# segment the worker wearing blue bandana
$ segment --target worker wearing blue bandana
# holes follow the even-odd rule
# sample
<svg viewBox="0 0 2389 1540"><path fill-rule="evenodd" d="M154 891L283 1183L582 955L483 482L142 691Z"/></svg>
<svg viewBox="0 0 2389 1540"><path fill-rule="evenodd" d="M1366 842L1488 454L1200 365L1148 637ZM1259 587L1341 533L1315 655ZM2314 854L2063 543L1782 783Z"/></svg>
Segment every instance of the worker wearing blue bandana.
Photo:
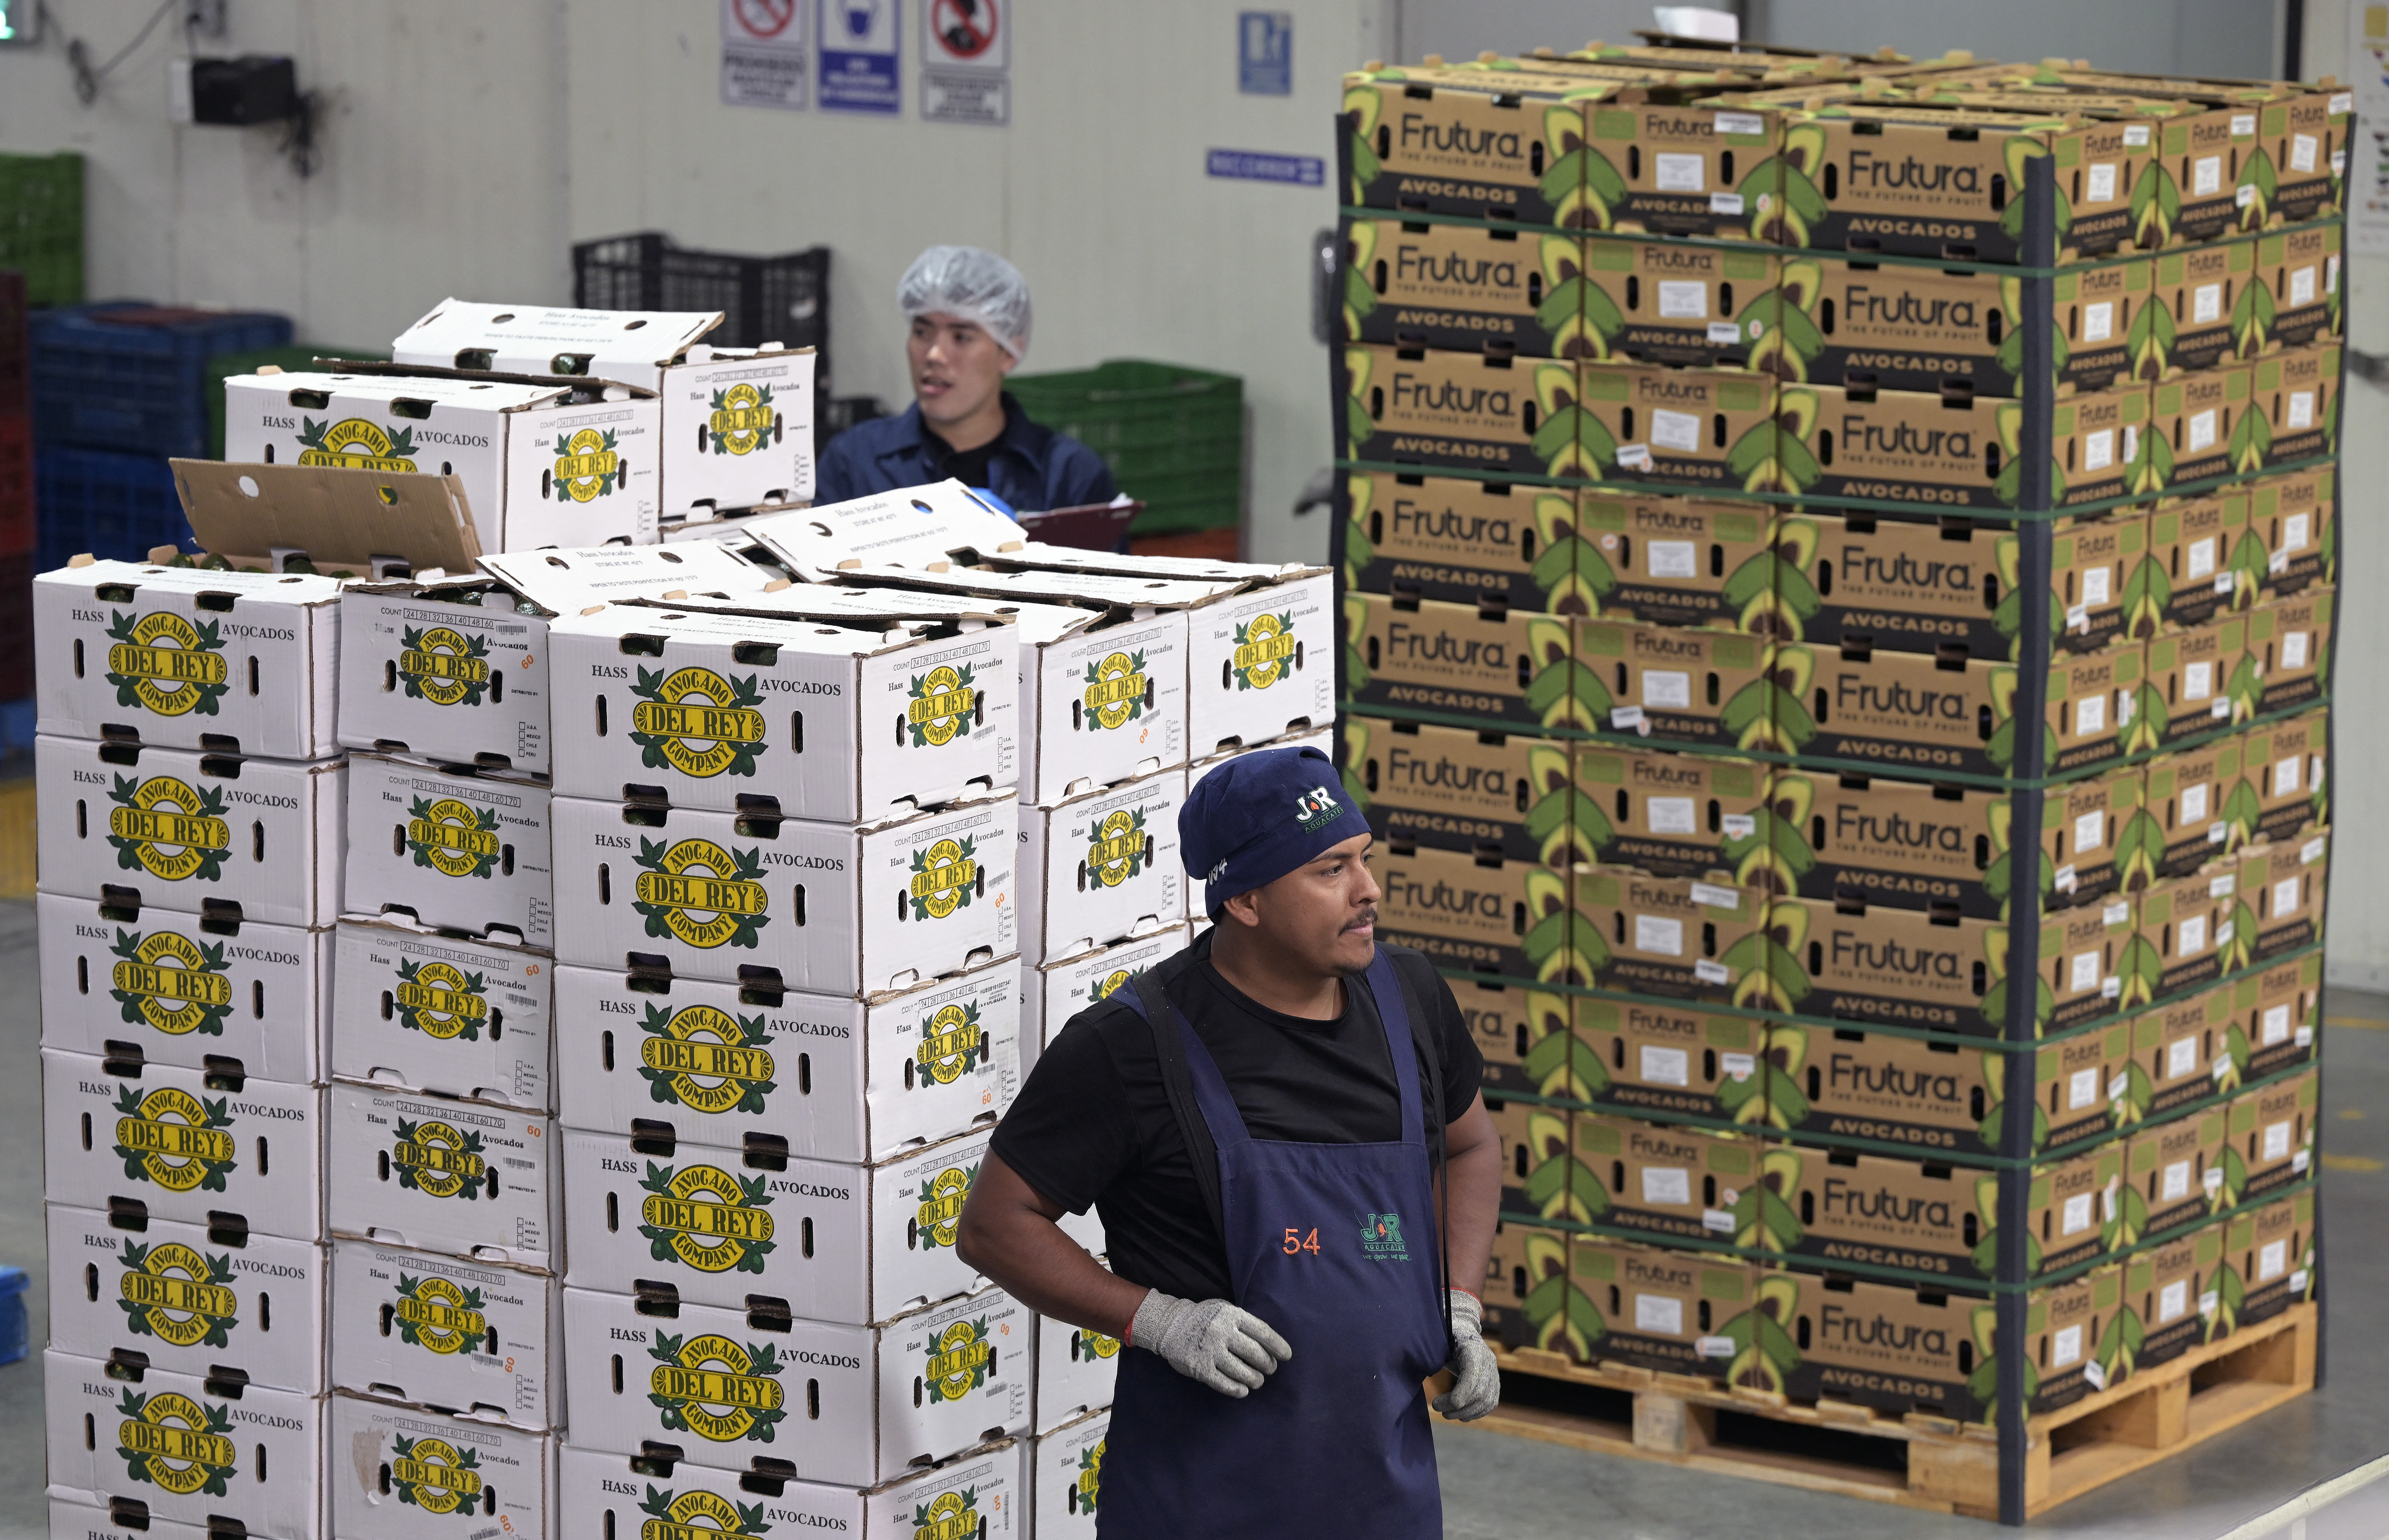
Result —
<svg viewBox="0 0 2389 1540"><path fill-rule="evenodd" d="M1368 825L1324 756L1309 748L1255 751L1230 760L1199 782L1180 817L1182 846L1214 924L1197 941L1075 1016L1048 1047L999 1130L960 1223L962 1257L1042 1313L1125 1340L1105 1469L1099 1535L1237 1538L1266 1534L1337 1534L1364 1526L1375 1540L1428 1540L1444 1533L1424 1381L1448 1368L1455 1383L1434 1406L1455 1419L1481 1417L1498 1403L1500 1384L1475 1291L1487 1273L1500 1196L1499 1144L1479 1091L1483 1063L1450 989L1418 954L1377 943ZM1105 1224L1110 1271L1068 1240L1054 1221L1094 1206Z"/></svg>

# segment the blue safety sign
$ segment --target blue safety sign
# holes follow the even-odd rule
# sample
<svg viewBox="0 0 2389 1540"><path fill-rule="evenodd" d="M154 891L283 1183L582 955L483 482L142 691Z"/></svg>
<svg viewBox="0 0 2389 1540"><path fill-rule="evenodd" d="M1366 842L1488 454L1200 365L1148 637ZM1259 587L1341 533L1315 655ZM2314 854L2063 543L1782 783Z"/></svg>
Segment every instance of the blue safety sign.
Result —
<svg viewBox="0 0 2389 1540"><path fill-rule="evenodd" d="M1315 157L1295 156L1214 148L1207 152L1207 172L1211 177L1261 181L1308 186L1323 186L1325 182L1324 159Z"/></svg>
<svg viewBox="0 0 2389 1540"><path fill-rule="evenodd" d="M1238 17L1239 91L1244 94L1283 95L1292 95L1291 64L1293 19L1291 13L1279 11L1242 11Z"/></svg>
<svg viewBox="0 0 2389 1540"><path fill-rule="evenodd" d="M825 110L894 114L901 110L899 45L901 0L818 0L818 105Z"/></svg>

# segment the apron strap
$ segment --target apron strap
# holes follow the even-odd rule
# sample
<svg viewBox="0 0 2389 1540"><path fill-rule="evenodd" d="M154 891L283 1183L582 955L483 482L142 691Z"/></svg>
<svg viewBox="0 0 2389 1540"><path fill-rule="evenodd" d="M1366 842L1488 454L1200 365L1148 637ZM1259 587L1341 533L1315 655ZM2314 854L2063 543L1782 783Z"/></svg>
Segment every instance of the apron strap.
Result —
<svg viewBox="0 0 2389 1540"><path fill-rule="evenodd" d="M1152 1033L1166 1094L1187 1147L1193 1172L1217 1235L1226 1237L1217 1149L1196 1097L1187 1060L1186 1045L1194 1037L1157 981L1156 969L1148 969L1137 974L1126 989L1118 992L1146 1023Z"/></svg>

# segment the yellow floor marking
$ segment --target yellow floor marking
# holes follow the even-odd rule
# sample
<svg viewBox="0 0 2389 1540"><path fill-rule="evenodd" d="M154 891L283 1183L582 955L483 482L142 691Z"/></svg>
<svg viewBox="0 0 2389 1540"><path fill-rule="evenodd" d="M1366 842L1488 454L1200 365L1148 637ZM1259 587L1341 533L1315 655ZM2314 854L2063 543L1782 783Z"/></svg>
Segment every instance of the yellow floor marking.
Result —
<svg viewBox="0 0 2389 1540"><path fill-rule="evenodd" d="M2326 1019L2326 1025L2334 1027L2348 1027L2375 1030L2389 1030L2389 1021L2382 1021L2344 1017Z"/></svg>
<svg viewBox="0 0 2389 1540"><path fill-rule="evenodd" d="M2389 1164L2378 1159L2369 1157L2326 1153L2321 1157L2323 1165L2329 1170L2370 1173L2389 1169Z"/></svg>
<svg viewBox="0 0 2389 1540"><path fill-rule="evenodd" d="M2360 1108L2347 1108L2340 1111L2337 1115L2341 1120L2353 1121L2364 1120L2366 1113Z"/></svg>

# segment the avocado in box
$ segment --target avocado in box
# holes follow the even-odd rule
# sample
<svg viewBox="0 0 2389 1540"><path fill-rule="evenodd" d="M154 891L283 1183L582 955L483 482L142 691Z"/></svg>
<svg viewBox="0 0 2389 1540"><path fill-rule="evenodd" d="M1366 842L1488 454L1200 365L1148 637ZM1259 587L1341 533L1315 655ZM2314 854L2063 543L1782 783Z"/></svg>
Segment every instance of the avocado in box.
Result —
<svg viewBox="0 0 2389 1540"><path fill-rule="evenodd" d="M2157 1233L2200 1220L2237 1202L2237 1194L2226 1190L2223 1150L2227 1142L2228 1110L2218 1107L2143 1128L2132 1134L2127 1148L2127 1179L2140 1195L2146 1213L2144 1233Z"/></svg>
<svg viewBox="0 0 2389 1540"><path fill-rule="evenodd" d="M1799 1398L1848 1402L1897 1415L1921 1413L1967 1423L1983 1420L1985 1403L1971 1388L1993 1374L1996 1306L1989 1299L1923 1286L1900 1286L1841 1279L1763 1274L1759 1287L1762 1304L1772 1288L1783 1295L1785 1325L1776 1352L1790 1361L1762 1383Z"/></svg>
<svg viewBox="0 0 2389 1540"><path fill-rule="evenodd" d="M1779 772L1760 762L1710 756L1617 749L1586 743L1574 747L1579 859L1672 877L1723 875L1748 887L1777 885L1798 870L1796 808L1784 810L1772 789Z"/></svg>
<svg viewBox="0 0 2389 1540"><path fill-rule="evenodd" d="M2269 325L2260 326L2254 335L2258 347L2242 347L2242 356L2249 356L2272 342L2294 349L2328 339L2343 332L2341 281L2343 228L2335 223L2269 236L2257 245L2260 279L2272 285ZM2252 304L2252 311L2268 308Z"/></svg>
<svg viewBox="0 0 2389 1540"><path fill-rule="evenodd" d="M1958 384L1985 398L2013 396L2022 364L2020 341L2003 300L1997 274L1803 256L1783 261L1774 342L1760 342L1757 360L1764 366L1788 370L1787 378L1812 384L1935 392Z"/></svg>
<svg viewBox="0 0 2389 1540"><path fill-rule="evenodd" d="M1379 922L1387 940L1420 950L1442 966L1528 980L1586 984L1578 924L1568 917L1569 874L1537 864L1393 844L1374 857L1375 874L1382 889Z"/></svg>
<svg viewBox="0 0 2389 1540"><path fill-rule="evenodd" d="M112 1212L129 1203L154 1217L315 1241L324 1234L324 1092L320 1088L204 1074L198 1070L42 1050L45 1193L50 1203Z"/></svg>
<svg viewBox="0 0 2389 1540"><path fill-rule="evenodd" d="M302 760L334 755L334 685L339 650L339 582L330 577L198 569L88 559L35 577L32 588L37 731L47 734Z"/></svg>
<svg viewBox="0 0 2389 1540"><path fill-rule="evenodd" d="M337 912L342 875L342 800L351 768L339 759L296 762L42 735L34 743L34 783L45 815L36 831L42 890L115 907L172 909L218 922L311 927L328 923Z"/></svg>
<svg viewBox="0 0 2389 1540"><path fill-rule="evenodd" d="M334 1234L544 1270L554 1267L562 1243L560 1181L556 1168L557 1127L548 1114L454 1099L426 1096L340 1082L327 1095L326 1224Z"/></svg>
<svg viewBox="0 0 2389 1540"><path fill-rule="evenodd" d="M713 812L556 798L560 961L614 971L634 965L633 954L661 955L676 974L833 995L863 996L952 973L1016 949L1012 907L1018 811L1009 794L871 828Z"/></svg>
<svg viewBox="0 0 2389 1540"><path fill-rule="evenodd" d="M2257 244L2246 240L2164 251L2153 259L2154 299L2164 318L2156 324L2164 345L2162 377L2168 379L2226 366L2242 357L2241 338L2250 336L2255 305L2271 310L2270 297L2257 271Z"/></svg>
<svg viewBox="0 0 2389 1540"><path fill-rule="evenodd" d="M1616 95L1616 83L1481 68L1441 68L1438 61L1419 67L1365 69L1344 75L1336 171L1345 202L1367 208L1515 222L1525 226L1606 227L1606 211L1588 202L1584 169L1591 105Z"/></svg>
<svg viewBox="0 0 2389 1540"><path fill-rule="evenodd" d="M2015 638L2016 617L1999 608L2006 591L1993 546L2014 538L1973 519L1879 517L1864 514L1828 515L1802 512L1779 518L1776 545L1787 566L1777 571L1775 605L1793 638L1829 646L1850 644L1936 654L1947 646L1985 660L2010 655Z"/></svg>
<svg viewBox="0 0 2389 1540"><path fill-rule="evenodd" d="M1095 1512L1099 1503L1103 1463L1107 1447L1112 1414L1108 1407L1078 1418L1040 1436L1028 1446L1035 1519L1030 1533L1063 1540L1095 1536Z"/></svg>
<svg viewBox="0 0 2389 1540"><path fill-rule="evenodd" d="M861 1325L889 1321L916 1308L978 1290L987 1280L955 1254L955 1225L985 1158L989 1136L985 1128L869 1165L811 1160L750 1145L743 1151L650 1136L567 1129L562 1137L571 1242L564 1278L572 1288L666 1294L685 1303L741 1310L760 1294L802 1318Z"/></svg>
<svg viewBox="0 0 2389 1540"><path fill-rule="evenodd" d="M1772 1126L1795 1132L1906 1146L1921 1154L1995 1154L2004 1054L1953 1044L1849 1029L1773 1023L1766 1028L1766 1121Z"/></svg>
<svg viewBox="0 0 2389 1540"><path fill-rule="evenodd" d="M2255 589L2263 581L2264 542L2249 530L2251 501L2246 489L2228 488L2201 496L2160 501L2149 515L2145 553L2126 586L2127 633L2137 638L2204 624L2245 603L2242 591Z"/></svg>
<svg viewBox="0 0 2389 1540"><path fill-rule="evenodd" d="M1591 986L1637 994L1742 1004L1759 1003L1749 997L1768 973L1766 935L1771 914L1767 892L1696 879L1651 877L1625 868L1582 868L1575 875L1573 898L1578 922L1571 938Z"/></svg>
<svg viewBox="0 0 2389 1540"><path fill-rule="evenodd" d="M1765 1126L1767 1084L1758 1070L1763 1025L1748 1017L1709 1014L1698 1010L1590 997L1568 997L1565 1004L1573 1004L1576 1087L1561 1093L1628 1113L1677 1113ZM1539 1085L1528 1088L1555 1093Z"/></svg>
<svg viewBox="0 0 2389 1540"><path fill-rule="evenodd" d="M332 944L329 931L248 923L234 923L203 916L42 893L34 900L42 974L42 1041L48 1047L94 1055L123 1053L128 1043L147 1062L304 1084L325 1079L325 1043L334 1019Z"/></svg>
<svg viewBox="0 0 2389 1540"><path fill-rule="evenodd" d="M1435 470L1488 471L1553 477L1584 476L1592 466L1578 362L1360 345L1335 350L1334 408L1347 459Z"/></svg>
<svg viewBox="0 0 2389 1540"><path fill-rule="evenodd" d="M326 1459L332 1533L352 1540L416 1540L437 1521L495 1518L492 1529L508 1535L551 1534L557 1511L557 1435L492 1424L482 1417L466 1420L424 1414L420 1409L344 1395L331 1398L326 1449L346 1455Z"/></svg>
<svg viewBox="0 0 2389 1540"><path fill-rule="evenodd" d="M1572 1128L1574 1159L1591 1179L1593 1195L1600 1201L1589 1218L1604 1226L1677 1239L1760 1246L1764 1241L1742 1239L1749 1222L1736 1218L1741 1197L1759 1191L1760 1155L1772 1152L1754 1138L1590 1113L1575 1114Z"/></svg>
<svg viewBox="0 0 2389 1540"><path fill-rule="evenodd" d="M2145 767L2146 805L2144 817L2134 820L2134 833L2127 836L2128 880L2149 881L2189 875L2208 861L2221 858L2251 839L2253 810L2243 791L2242 757L2252 741L2231 736L2153 758Z"/></svg>
<svg viewBox="0 0 2389 1540"><path fill-rule="evenodd" d="M1581 1327L1570 1321L1565 1310L1571 1236L1563 1231L1534 1227L1509 1217L1498 1222L1480 1297L1483 1305L1482 1330L1488 1342L1507 1349L1533 1347L1566 1352L1572 1325L1581 1336Z"/></svg>
<svg viewBox="0 0 2389 1540"><path fill-rule="evenodd" d="M565 1025L558 1098L560 1121L575 1128L645 1136L659 1132L717 1147L778 1149L807 1158L855 1163L891 1158L908 1146L947 1138L1001 1115L1019 1085L1019 968L1007 961L867 1000L772 991L664 975L568 967L556 971L557 1020Z"/></svg>
<svg viewBox="0 0 2389 1540"><path fill-rule="evenodd" d="M552 716L550 624L594 605L690 588L757 594L776 578L721 543L700 542L672 549L621 545L499 553L438 575L418 566L415 578L350 585L343 592L339 742L349 746L543 776L551 773L555 732L585 734L582 719Z"/></svg>
<svg viewBox="0 0 2389 1540"><path fill-rule="evenodd" d="M974 621L956 622L957 634L903 636L655 605L611 605L551 624L550 668L556 711L576 747L556 769L559 794L602 800L642 798L720 811L775 810L786 817L835 822L869 822L990 791L1010 782L1015 767L1001 760L989 718L1018 719L1016 647L1006 629Z"/></svg>
<svg viewBox="0 0 2389 1540"><path fill-rule="evenodd" d="M1084 1415L1107 1408L1113 1401L1121 1351L1125 1343L1098 1331L1040 1315L1036 1327L1035 1425L1048 1432Z"/></svg>
<svg viewBox="0 0 2389 1540"><path fill-rule="evenodd" d="M2216 1297L2216 1277L2222 1264L2227 1226L2218 1223L2127 1257L2124 1264L2124 1307L2134 1312L2142 1334L2135 1363L2136 1371L2144 1372L2169 1362L2208 1341L2209 1318L2204 1303Z"/></svg>
<svg viewBox="0 0 2389 1540"><path fill-rule="evenodd" d="M1776 257L1763 248L1742 249L1660 241L1597 239L1583 244L1583 346L1568 351L1579 356L1678 366L1741 368L1777 326Z"/></svg>
<svg viewBox="0 0 2389 1540"><path fill-rule="evenodd" d="M2335 583L2337 549L2336 470L2327 467L2265 477L2248 488L2250 531L2263 542L2267 561L2258 588L2267 596L2278 596L2320 583Z"/></svg>
<svg viewBox="0 0 2389 1540"><path fill-rule="evenodd" d="M1343 690L1356 706L1454 715L1523 727L1595 725L1577 686L1581 670L1573 658L1570 622L1558 616L1348 592L1343 597Z"/></svg>
<svg viewBox="0 0 2389 1540"><path fill-rule="evenodd" d="M2271 427L2261 402L2253 397L2255 366L2224 362L2206 370L2159 382L2150 392L2152 441L2145 482L2151 488L2204 481L2226 476L2252 473L2265 466Z"/></svg>
<svg viewBox="0 0 2389 1540"><path fill-rule="evenodd" d="M1680 369L1656 364L1593 361L1583 365L1578 385L1582 405L1575 423L1579 459L1549 473L1661 484L1690 489L1765 490L1774 483L1777 455L1776 382L1772 375L1729 369Z"/></svg>
<svg viewBox="0 0 2389 1540"><path fill-rule="evenodd" d="M139 1514L145 1521L137 1533L182 1539L237 1533L262 1540L312 1540L324 1534L326 1478L325 1454L331 1399L157 1368L140 1371L50 1349L43 1355L42 1394L48 1428L46 1466L53 1499L83 1502L100 1511L102 1524L119 1522L118 1514Z"/></svg>
<svg viewBox="0 0 2389 1540"><path fill-rule="evenodd" d="M1557 613L1588 613L1601 598L1578 574L1581 544L1575 490L1377 471L1354 471L1343 477L1343 521L1338 527L1345 587L1352 591L1470 604L1497 599L1512 609Z"/></svg>
<svg viewBox="0 0 2389 1540"><path fill-rule="evenodd" d="M1342 783L1379 839L1445 849L1497 852L1504 859L1564 865L1589 853L1573 821L1573 795L1569 782L1570 745L1526 736L1348 715L1341 723Z"/></svg>
<svg viewBox="0 0 2389 1540"><path fill-rule="evenodd" d="M2233 456L2232 472L2244 473L2257 468L2288 465L2337 452L2341 346L2329 340L2266 356L2246 366L2251 385L2247 447Z"/></svg>
<svg viewBox="0 0 2389 1540"><path fill-rule="evenodd" d="M2251 846L2242 852L2229 960L2235 969L2267 961L2317 944L2322 939L2322 919L2328 875L2328 830L2302 839Z"/></svg>
<svg viewBox="0 0 2389 1540"><path fill-rule="evenodd" d="M1736 1352L1735 1340L1722 1330L1749 1309L1754 1280L1753 1265L1731 1256L1662 1250L1599 1237L1580 1236L1572 1241L1568 1265L1569 1290L1591 1306L1591 1320L1575 1324L1587 1338L1585 1361L1612 1361L1663 1373L1721 1380Z"/></svg>
<svg viewBox="0 0 2389 1540"><path fill-rule="evenodd" d="M1659 743L1689 743L1761 750L1784 747L1769 709L1776 651L1766 638L1727 631L1580 618L1575 624L1577 724L1616 732L1635 732Z"/></svg>
<svg viewBox="0 0 2389 1540"><path fill-rule="evenodd" d="M342 909L366 918L402 912L419 925L543 948L553 945L556 892L552 875L553 803L548 788L530 780L480 773L466 766L437 766L362 752L351 755Z"/></svg>
<svg viewBox="0 0 2389 1540"><path fill-rule="evenodd" d="M2133 744L2136 748L2171 746L2224 730L2255 713L2260 694L2259 657L2249 651L2250 616L2219 613L2216 618L2187 630L2157 635L2146 643L2147 675L2136 705ZM2305 604L2304 596L2287 603Z"/></svg>
<svg viewBox="0 0 2389 1540"><path fill-rule="evenodd" d="M46 1209L49 1343L54 1349L86 1358L145 1361L152 1368L197 1376L210 1376L219 1365L237 1366L255 1385L313 1396L326 1390L327 1254L316 1241L278 1238L228 1225L164 1220L115 1206L101 1211L52 1203Z"/></svg>
<svg viewBox="0 0 2389 1540"><path fill-rule="evenodd" d="M1480 226L1348 217L1343 222L1342 341L1532 357L1578 357L1600 350L1586 330L1585 243L1578 235Z"/></svg>
<svg viewBox="0 0 2389 1540"><path fill-rule="evenodd" d="M872 1503L879 1523L854 1518L851 1533L870 1539L915 1534L915 1502L977 1468L977 1458L951 1460L999 1429L1007 1436L1026 1435L1032 1421L1033 1311L995 1290L877 1327L834 1324L775 1311L772 1300L722 1308L593 1292L575 1286L565 1291L569 1421L576 1457L616 1456L614 1474L577 1495L588 1513L612 1502L628 1521L645 1510L622 1500L671 1486L683 1493L712 1481L745 1503L778 1506L740 1484L757 1473L789 1476L779 1501L799 1510L823 1502L823 1486L842 1487L849 1509ZM979 1477L993 1534L1019 1534L994 1516L1026 1505L1020 1488ZM865 1488L903 1481L902 1526ZM659 1451L673 1452L673 1481L658 1480L647 1465ZM908 1488L913 1468L947 1462L918 1488ZM720 1510L691 1503L681 1513L709 1520ZM625 1470L621 1456L646 1457ZM594 1525L561 1533L599 1534Z"/></svg>
<svg viewBox="0 0 2389 1540"><path fill-rule="evenodd" d="M2329 690L2335 616L2335 589L2319 585L2254 607L2246 614L2249 660L2261 678L2261 692L2253 704L2254 714L2269 716L2319 702Z"/></svg>
<svg viewBox="0 0 2389 1540"><path fill-rule="evenodd" d="M1770 694L1773 742L1766 746L1806 755L1870 762L1915 770L1995 775L2010 774L2014 760L2012 712L2018 671L2008 663L1882 650L1853 643L1833 647L1780 643L1773 648Z"/></svg>
<svg viewBox="0 0 2389 1540"><path fill-rule="evenodd" d="M1932 507L2013 508L2022 500L2022 405L2017 401L1851 386L1786 385L1780 391L1778 454L1783 487L1810 495L1918 504ZM2068 396L2054 409L2050 492L2056 506L2070 507L2124 496L2144 477L2150 398L2145 387L2129 384Z"/></svg>
<svg viewBox="0 0 2389 1540"><path fill-rule="evenodd" d="M340 372L234 375L226 381L226 460L411 473L433 468L459 479L483 552L502 552L547 545L583 547L617 541L651 544L657 540L661 447L658 403L652 389L604 381L386 365L349 365Z"/></svg>
<svg viewBox="0 0 2389 1540"><path fill-rule="evenodd" d="M2320 995L2323 969L2321 953L2310 953L2268 966L2254 977L2241 980L2234 992L2235 1032L2225 1037L2242 1080L2266 1076L2311 1058L2319 1040Z"/></svg>
<svg viewBox="0 0 2389 1540"><path fill-rule="evenodd" d="M560 1286L553 1275L353 1240L338 1240L331 1246L330 1330L332 1383L337 1389L438 1406L531 1429L558 1428L562 1419Z"/></svg>
<svg viewBox="0 0 2389 1540"><path fill-rule="evenodd" d="M389 923L344 919L336 931L337 1008L329 1025L329 1072L344 1079L493 1101L542 1112L553 1110L556 1096L550 999L555 965L546 954Z"/></svg>
<svg viewBox="0 0 2389 1540"><path fill-rule="evenodd" d="M450 298L392 341L392 358L401 364L590 376L653 389L658 396L662 458L659 508L663 521L696 520L765 504L810 502L814 493L814 389L817 359L813 349L711 347L701 340L722 324L722 313L615 312L479 303Z"/></svg>
<svg viewBox="0 0 2389 1540"><path fill-rule="evenodd" d="M1768 630L1767 615L1774 608L1774 515L1764 505L1662 496L1586 493L1579 514L1587 548L1578 563L1597 601L1593 609L1603 617L1673 626L1753 631Z"/></svg>
<svg viewBox="0 0 2389 1540"><path fill-rule="evenodd" d="M1773 777L1772 801L1799 848L1788 854L1795 889L1800 896L1830 902L1837 898L1914 910L1950 910L1972 918L2000 919L2009 901L2008 833L2011 808L2007 794L1855 775L1831 776L1778 769Z"/></svg>
<svg viewBox="0 0 2389 1540"><path fill-rule="evenodd" d="M2000 923L1867 904L1778 897L1769 905L1769 966L1751 971L1752 985L1734 996L1737 1003L1861 1023L1927 1028L1973 1036L1999 1035L2006 933Z"/></svg>

